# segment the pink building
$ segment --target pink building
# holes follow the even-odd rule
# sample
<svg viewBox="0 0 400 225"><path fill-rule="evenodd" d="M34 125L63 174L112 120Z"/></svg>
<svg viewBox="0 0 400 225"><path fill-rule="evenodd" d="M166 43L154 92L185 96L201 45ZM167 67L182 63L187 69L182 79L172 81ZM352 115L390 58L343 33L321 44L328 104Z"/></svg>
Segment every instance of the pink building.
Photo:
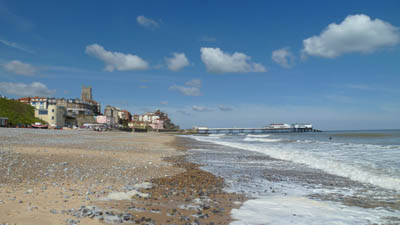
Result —
<svg viewBox="0 0 400 225"><path fill-rule="evenodd" d="M96 118L96 122L100 124L104 124L107 123L107 117L105 116L97 116Z"/></svg>

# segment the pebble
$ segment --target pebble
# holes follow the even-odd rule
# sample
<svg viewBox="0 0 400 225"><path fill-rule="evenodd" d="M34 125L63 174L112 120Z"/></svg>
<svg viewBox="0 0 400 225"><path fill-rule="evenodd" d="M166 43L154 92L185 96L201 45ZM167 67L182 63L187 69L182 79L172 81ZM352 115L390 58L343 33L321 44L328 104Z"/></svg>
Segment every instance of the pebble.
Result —
<svg viewBox="0 0 400 225"><path fill-rule="evenodd" d="M80 221L80 220L67 219L67 221L66 219L67 225L76 225L81 222Z"/></svg>
<svg viewBox="0 0 400 225"><path fill-rule="evenodd" d="M58 211L55 209L50 209L50 212L53 214L58 214Z"/></svg>

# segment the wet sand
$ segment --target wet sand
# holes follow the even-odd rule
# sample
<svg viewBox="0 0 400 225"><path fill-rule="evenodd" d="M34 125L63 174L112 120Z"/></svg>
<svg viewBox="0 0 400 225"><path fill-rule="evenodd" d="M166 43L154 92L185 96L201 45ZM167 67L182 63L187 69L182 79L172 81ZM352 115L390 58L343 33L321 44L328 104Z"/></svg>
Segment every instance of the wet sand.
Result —
<svg viewBox="0 0 400 225"><path fill-rule="evenodd" d="M117 223L152 224L227 224L231 221L230 210L239 207L244 199L242 195L228 194L222 191L224 180L199 169L197 165L185 161L184 157L186 146L191 144L181 138L169 135L152 133L144 134L117 132L108 132L100 133L89 131L40 131L28 129L0 129L0 191L0 224L94 224Z"/></svg>

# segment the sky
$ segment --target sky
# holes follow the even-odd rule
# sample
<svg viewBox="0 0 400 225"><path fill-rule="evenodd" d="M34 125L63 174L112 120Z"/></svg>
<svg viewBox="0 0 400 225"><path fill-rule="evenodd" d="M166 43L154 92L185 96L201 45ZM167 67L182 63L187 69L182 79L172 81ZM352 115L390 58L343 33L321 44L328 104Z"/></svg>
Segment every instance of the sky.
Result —
<svg viewBox="0 0 400 225"><path fill-rule="evenodd" d="M23 1L0 1L0 94L12 98L31 96L46 96L70 98L80 98L81 85L92 85L94 99L104 107L110 105L129 110L133 114L160 109L168 113L174 122L184 128L195 126L222 127L262 127L271 123L312 123L316 129L330 130L385 129L399 129L400 123L400 1L392 1L187 1Z"/></svg>

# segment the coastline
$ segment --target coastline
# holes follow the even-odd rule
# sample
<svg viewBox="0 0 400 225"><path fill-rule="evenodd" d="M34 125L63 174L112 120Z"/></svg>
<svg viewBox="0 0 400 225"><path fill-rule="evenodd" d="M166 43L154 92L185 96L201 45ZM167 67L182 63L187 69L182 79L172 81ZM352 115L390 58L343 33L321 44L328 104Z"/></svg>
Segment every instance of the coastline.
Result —
<svg viewBox="0 0 400 225"><path fill-rule="evenodd" d="M238 208L246 198L242 196L223 192L224 180L199 169L199 165L186 162L184 158L188 141L183 138L165 134L142 134L111 132L104 133L71 131L35 131L26 129L0 129L0 157L0 172L7 175L0 179L0 224L93 224L116 223L157 224L183 224L187 223L208 224L227 224L232 221L230 214L231 208ZM150 186L145 182L151 182Z"/></svg>

